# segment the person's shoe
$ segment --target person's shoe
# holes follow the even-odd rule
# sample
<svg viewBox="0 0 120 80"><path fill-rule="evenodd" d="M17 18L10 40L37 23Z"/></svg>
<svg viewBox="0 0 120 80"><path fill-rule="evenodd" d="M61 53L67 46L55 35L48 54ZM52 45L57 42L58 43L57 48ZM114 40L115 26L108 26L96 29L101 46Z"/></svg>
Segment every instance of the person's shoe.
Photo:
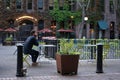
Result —
<svg viewBox="0 0 120 80"><path fill-rule="evenodd" d="M33 66L37 66L39 64L37 62L33 62L32 65Z"/></svg>

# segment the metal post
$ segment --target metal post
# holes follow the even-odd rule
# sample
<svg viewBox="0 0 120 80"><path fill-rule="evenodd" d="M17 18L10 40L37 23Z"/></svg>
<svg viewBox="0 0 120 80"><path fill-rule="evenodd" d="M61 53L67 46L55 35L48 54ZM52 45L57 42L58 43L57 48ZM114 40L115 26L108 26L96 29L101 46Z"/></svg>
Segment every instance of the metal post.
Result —
<svg viewBox="0 0 120 80"><path fill-rule="evenodd" d="M91 46L91 59L93 59L94 50L93 52L93 46ZM95 45L93 43L93 40L91 40L91 45Z"/></svg>
<svg viewBox="0 0 120 80"><path fill-rule="evenodd" d="M94 56L94 55L96 51L96 46L91 46L91 59L95 59ZM91 40L91 45L96 45L96 40L91 39L93 40Z"/></svg>
<svg viewBox="0 0 120 80"><path fill-rule="evenodd" d="M103 64L102 60L103 50L103 46L104 45L101 44L97 45L97 66L96 73L103 73Z"/></svg>
<svg viewBox="0 0 120 80"><path fill-rule="evenodd" d="M16 76L19 77L23 77L24 76L23 69L23 45L22 44L18 44L17 47L17 71Z"/></svg>

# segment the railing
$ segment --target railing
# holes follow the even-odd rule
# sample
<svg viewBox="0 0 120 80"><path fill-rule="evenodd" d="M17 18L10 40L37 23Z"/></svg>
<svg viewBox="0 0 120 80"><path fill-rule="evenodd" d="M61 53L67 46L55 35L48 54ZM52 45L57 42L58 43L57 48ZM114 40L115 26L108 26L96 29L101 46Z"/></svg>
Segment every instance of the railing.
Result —
<svg viewBox="0 0 120 80"><path fill-rule="evenodd" d="M103 58L106 59L120 59L120 43L119 39L72 39L76 45L77 44L81 46L80 48L79 46L80 50L79 48L80 55L80 59L95 59L96 57L96 55L97 51L96 53L97 46L94 46L100 43L103 45L103 55L104 53ZM52 44L56 45L56 48L47 49L50 50L46 52L48 52L47 55L49 55L51 57L55 58L55 53L56 55L57 50L59 50L59 46L58 42L60 41L57 40L47 40L46 43L48 44ZM85 46L87 45L92 45L90 46Z"/></svg>
<svg viewBox="0 0 120 80"><path fill-rule="evenodd" d="M95 39L91 39L89 40L85 40L85 41L84 45L88 44L92 45L96 45L100 43L103 45L103 58L106 59L120 59L120 41L117 39L97 39L93 40ZM80 58L81 59L87 59L96 58L96 54L97 52L96 53L97 46L93 47L95 46L91 47L87 46L88 47L84 46L81 51ZM77 43L80 44L82 43ZM91 55L92 54L94 55Z"/></svg>

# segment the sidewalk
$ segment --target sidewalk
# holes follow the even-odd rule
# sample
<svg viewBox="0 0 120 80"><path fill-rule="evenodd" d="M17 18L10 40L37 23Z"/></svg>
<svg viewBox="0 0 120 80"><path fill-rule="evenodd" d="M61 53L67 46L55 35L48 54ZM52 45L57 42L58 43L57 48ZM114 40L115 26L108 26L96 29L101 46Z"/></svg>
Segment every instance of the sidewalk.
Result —
<svg viewBox="0 0 120 80"><path fill-rule="evenodd" d="M96 63L94 62L89 62L86 60L81 60L79 61L78 74L76 75L70 76L72 75L63 76L58 73L57 74L56 65L56 61L54 60L51 61L53 62L46 60L48 59L41 59L41 60L38 66L34 67L31 67L33 66L27 68L28 72L27 71L27 76L25 77L20 77L22 78L16 77L17 55L13 55L14 51L16 50L16 46L1 46L0 44L0 80L120 80L120 62L119 58L118 60L106 60L103 66L103 69L104 73L98 74L96 72Z"/></svg>

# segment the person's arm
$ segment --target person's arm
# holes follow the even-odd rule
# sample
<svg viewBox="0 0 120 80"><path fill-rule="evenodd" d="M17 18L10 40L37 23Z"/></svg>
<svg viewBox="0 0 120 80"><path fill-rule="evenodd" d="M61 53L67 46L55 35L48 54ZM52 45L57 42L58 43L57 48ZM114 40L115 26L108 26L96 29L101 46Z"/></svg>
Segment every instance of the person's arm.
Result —
<svg viewBox="0 0 120 80"><path fill-rule="evenodd" d="M34 45L38 46L39 44L36 38L34 38Z"/></svg>

